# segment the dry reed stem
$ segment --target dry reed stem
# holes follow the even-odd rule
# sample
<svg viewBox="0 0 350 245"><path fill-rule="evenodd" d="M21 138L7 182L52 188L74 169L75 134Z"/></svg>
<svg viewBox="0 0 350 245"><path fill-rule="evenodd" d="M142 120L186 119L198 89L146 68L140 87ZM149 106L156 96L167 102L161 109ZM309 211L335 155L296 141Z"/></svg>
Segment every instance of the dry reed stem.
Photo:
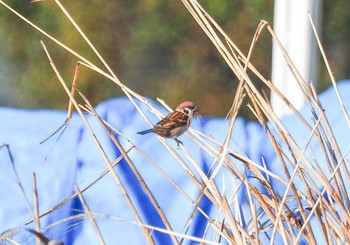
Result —
<svg viewBox="0 0 350 245"><path fill-rule="evenodd" d="M299 170L302 163L301 160L301 158L299 158L292 174L289 178L289 182L285 190L285 192L281 201L281 203L279 207L279 209L276 216L277 218L276 222L279 222L279 220L281 217L282 209L285 204L289 190L291 189L296 191L296 189L293 182L295 176ZM317 127L320 121L320 118L316 123L314 128L309 137L304 148L303 152L305 152L310 143L310 142ZM296 199L298 201L298 205L301 210L303 206L302 207L299 197L297 193L295 193ZM277 226L274 226L274 227L272 238L272 242ZM314 244L315 242L314 237L312 243Z"/></svg>
<svg viewBox="0 0 350 245"><path fill-rule="evenodd" d="M326 191L326 187L325 189L324 187L318 198L309 215L305 221L304 224L300 230L300 232L294 244L296 244L299 240L301 236L302 231L306 228L305 227L310 220L312 216L313 213L315 212L318 205L323 199L322 198ZM338 170L338 169L342 164L344 162L342 158L341 160L334 170L331 176L329 181L334 177ZM342 231L343 232L347 230L348 229L344 226L348 224L345 224L339 221L338 226L339 224ZM350 234L347 234L347 239L349 243L350 241ZM345 155L344 156L350 151L350 146L347 150ZM345 220L350 220L347 216L345 216ZM347 233L349 233L348 231Z"/></svg>
<svg viewBox="0 0 350 245"><path fill-rule="evenodd" d="M308 90L306 86L303 86L304 82L300 75L298 71L295 67L287 52L285 50L274 33L272 29L268 25L268 29L272 35L275 41L277 42L281 49L283 53L286 60L291 68L291 70L295 76L297 81L299 85L300 83L300 87L304 93L302 94L306 95L306 100L314 114L315 119L319 118L318 117L315 111L312 106L309 102L309 99L311 99L320 115L323 119L327 132L330 134L330 138L332 142L333 146L333 147L329 147L330 152L333 152L332 148L334 147L335 151L336 154L338 159L342 158L342 154L340 150L334 135L333 132L332 128L324 112L324 111L317 98L314 98L311 91L306 91L302 88L304 88ZM347 196L344 199L349 209L349 205L350 207L348 195L344 187L343 190L343 194ZM342 202L342 201L339 197L339 192L337 192L338 197L334 196L337 202ZM347 168L344 167L343 169L347 176L349 176L349 172L348 172ZM344 179L340 177L340 182ZM336 159L334 159L335 161L336 163ZM332 156L334 156L333 153Z"/></svg>
<svg viewBox="0 0 350 245"><path fill-rule="evenodd" d="M311 86L311 91L308 86L306 86L297 70L296 71L295 67L292 62L287 55L286 57L288 62L295 77L298 81L301 88L304 92L304 96L307 98L314 98L315 93ZM299 156L303 154L303 153L297 146L293 140L289 135L288 133L283 133L282 135L286 144L290 145L289 149L292 154L293 157L294 155L294 150L296 150ZM273 113L264 102L264 101L259 98L257 98L261 107L265 108L263 112L265 116L266 115L270 115L270 121L275 122L277 121L277 125L280 127L276 127L276 129L281 129L282 124L278 121ZM327 126L327 130L331 133L331 139L332 139L335 146L337 148L336 142L334 140L333 133L332 135L331 127L328 127L328 121L326 125ZM299 162L307 160L305 157L296 157L297 155L296 154L294 158L294 162L297 158L299 158ZM299 113L298 115L302 120L305 125L310 129L312 129L310 127L302 117L301 117ZM329 190L331 190L332 189L328 183L324 183ZM342 192L346 194L344 186L344 184L341 184L342 188ZM187 2L185 3L187 8L191 8L191 5ZM313 169L311 163L307 161L306 162L311 169ZM208 31L206 30L210 30L210 28L206 27L205 32L209 37ZM193 16L196 12L191 9L190 11ZM199 18L195 16L195 21L199 22L200 18ZM321 180L325 178L322 172L321 175ZM282 126L282 132L287 132L287 130L285 130ZM332 149L329 143L328 146L328 150ZM244 77L241 73L238 77L239 78ZM313 130L313 134L315 134L317 138L318 137L315 132L317 131ZM278 152L280 149L279 147L275 147L275 148ZM195 0L190 2L193 3L198 4ZM285 171L288 175L288 171L286 167ZM201 26L203 30L202 23L200 23L200 27ZM300 171L299 175L303 178ZM315 171L316 176L319 174ZM322 114L320 118L324 118ZM336 201L340 201L339 197ZM227 60L226 57L222 57L226 60ZM341 181L343 178L340 176ZM320 110L320 107L316 108ZM345 173L347 173L347 170L345 170ZM296 191L294 195L297 195ZM347 202L347 200L349 199L345 198ZM282 160L282 157L279 159ZM344 156L342 155L340 154L340 156ZM221 51L218 52L222 53ZM237 94L240 93L239 91Z"/></svg>
<svg viewBox="0 0 350 245"><path fill-rule="evenodd" d="M138 153L148 162L163 176L167 179L167 181L173 185L184 197L192 203L195 203L188 194L181 189L169 176L154 162L139 148L135 145L124 135L107 122L101 118L100 118L103 122L103 124L107 125L110 130L116 133L131 144L133 148L135 148ZM204 211L199 208L197 209L205 216L206 216L204 212ZM85 108L86 111L92 114L91 109Z"/></svg>
<svg viewBox="0 0 350 245"><path fill-rule="evenodd" d="M80 200L89 219L98 237L100 244L105 244L105 242L103 238L99 228L96 222L94 217L91 212L91 211L82 194L77 184L75 183L74 185Z"/></svg>
<svg viewBox="0 0 350 245"><path fill-rule="evenodd" d="M183 191L170 177L159 168L157 164L156 164L149 158L136 146L126 137L120 132L114 128L113 127L113 126L109 124L101 118L98 119L102 120L104 124L108 126L111 130L119 135L131 143L140 154L146 160L151 163L153 167L165 177L174 187L194 205L193 207L193 211L191 213L189 218L184 227L184 230L186 230L185 226L189 227L190 224L193 216L197 210L205 217L211 222L210 218L199 206L201 199L206 190L205 189L207 188L205 184L202 184L202 187L198 196L197 201L193 201L188 194ZM85 108L86 111L92 114L93 114L92 109L92 107L88 107L90 108ZM188 170L187 172L188 174L192 171ZM206 194L210 196L208 198L212 197L208 193ZM188 169L187 165L184 169ZM190 176L195 176L192 174L190 174Z"/></svg>
<svg viewBox="0 0 350 245"><path fill-rule="evenodd" d="M4 147L5 148L7 149L7 152L10 159L11 167L16 177L16 182L19 187L22 194L24 198L25 204L27 209L33 218L34 221L35 215L31 207L30 203L22 185L21 180L20 182L19 176L16 169L15 164L12 153L8 144L4 143L1 146L0 144L0 149Z"/></svg>
<svg viewBox="0 0 350 245"><path fill-rule="evenodd" d="M74 193L53 207L46 211L40 214L39 215L40 218L60 208L68 203L77 197L78 197L78 193ZM106 175L109 171L109 169L106 169L95 179L88 184L82 190L81 188L81 193L85 192L85 191L91 187ZM115 167L122 159L123 161L123 156L119 156L114 162L113 160L112 166ZM35 220L31 220L25 223L26 225L31 223ZM134 148L132 147L127 150L127 153L132 149Z"/></svg>
<svg viewBox="0 0 350 245"><path fill-rule="evenodd" d="M35 226L35 230L39 233L41 232L39 214L39 204L37 187L36 180L36 175L33 171L32 176L33 194L34 205L33 210L34 208L34 218L33 216ZM36 244L39 245L41 244L40 239L38 236L36 239Z"/></svg>
<svg viewBox="0 0 350 245"><path fill-rule="evenodd" d="M97 212L92 212L92 216L93 215L95 219L106 219L113 220L113 221L126 223L138 226L144 229L152 230L162 232L160 233L168 234L172 236L174 236L203 244L211 244L218 245L218 243L209 240L196 237L173 231L170 231L166 229L142 223L138 223L137 221L128 220L118 217L106 214L96 213ZM78 215L73 215L51 224L44 229L42 230L47 230L49 229L65 222L69 222L80 219L84 219L86 218L86 214L76 214ZM78 210L76 211L80 211L82 210ZM1 235L0 238L2 238Z"/></svg>
<svg viewBox="0 0 350 245"><path fill-rule="evenodd" d="M82 112L79 106L72 95L71 95L70 91L67 86L56 67L48 51L42 41L42 43L43 47L46 53L50 63L55 73L62 85L70 99L70 102L74 104L74 106L84 123L93 140L96 145L97 148L100 152L102 157L114 179L121 190L129 206L132 210L138 222L142 223L142 220L135 207L127 194L127 193L122 183L103 149L93 131ZM154 242L147 229L143 230L150 244L154 244ZM123 156L125 157L124 153Z"/></svg>
<svg viewBox="0 0 350 245"><path fill-rule="evenodd" d="M317 42L318 46L323 58L323 62L324 61L329 75L336 94L338 101L341 106L344 116L346 119L348 125L350 128L350 120L346 109L343 103L337 87L336 82L334 75L332 71L325 52L322 44L319 38L318 33L316 29L313 21L310 14L308 12L308 17Z"/></svg>
<svg viewBox="0 0 350 245"><path fill-rule="evenodd" d="M136 168L132 161L126 153L124 149L118 140L96 112L92 106L86 98L80 93L79 93L87 104L88 104L89 108L93 114L98 120L110 138L121 153L123 155L124 159L128 164L130 168L137 178L139 182L144 189L154 207L157 211L165 226L169 231L172 231L172 228L165 215L155 198L144 180L139 172ZM179 244L175 236L171 236L172 239L175 244Z"/></svg>
<svg viewBox="0 0 350 245"><path fill-rule="evenodd" d="M198 198L194 201L169 178L166 179L184 196L193 204L193 211L188 218L183 230L190 228L192 218L196 209L207 217L208 222L218 233L218 240L225 238L227 242L234 242L239 244L252 243L259 243L259 234L265 230L272 230L271 244L274 242L274 237L277 232L286 243L298 243L302 235L311 244L315 243L314 230L318 229L309 225L310 218L315 216L325 238L329 242L335 240L348 241L350 237L346 222L350 218L348 212L350 206L345 181L350 178L349 171L344 163L348 150L343 155L338 145L331 126L323 110L312 85L306 84L271 28L267 21L261 21L254 36L247 56L245 56L214 20L210 16L196 0L182 0L185 6L211 41L240 82L228 116L227 134L223 144L192 129L186 135L206 153L213 158L213 167L207 176L183 145L179 146L187 158L186 162L162 137L160 140L179 163L192 182L196 184L199 190ZM309 124L274 85L258 72L250 61L259 36L266 26L273 39L280 47L289 67L303 94L314 117L313 125ZM252 103L250 108L264 128L287 178L287 181L268 170L263 160L263 167L246 157L232 151L229 144L235 120L246 94ZM81 60L78 64L82 64L118 85L148 124L152 125L135 101L136 99L147 105L158 117L163 116L147 100L122 84L80 28L58 0L56 3L100 60L108 72L104 71L39 28L0 0L0 3L27 23ZM247 74L247 68L254 73L269 89L277 94L292 110L309 132L309 137L302 150L288 130L272 110L266 96L258 91ZM222 167L239 180L246 186L251 216L251 225L243 228L238 211L238 201L232 210L225 196L221 194L215 183L215 178ZM111 172L118 184L117 176L98 141L87 123L74 99L75 81L70 92L56 69L52 67L70 99L69 106L69 116L73 105L78 111L108 166L106 172ZM309 143L311 138L315 138L321 146L331 177L327 178L327 174L322 171L316 156L311 162L306 156L306 150L313 151ZM232 160L227 157L227 152L244 163L254 177L259 180L270 196L261 193L236 166ZM206 231L203 235L203 240L172 231L169 224L166 230L146 225L140 220L134 223L143 227L146 237L150 237L149 229L156 230L172 235L174 243L178 242L175 237L205 242ZM212 220L198 207L203 194L224 214L222 219ZM310 20L344 115L349 126L349 119L335 84L335 80L312 22ZM280 197L269 184L272 177L285 186L284 196ZM146 191L148 187L129 158L128 163ZM289 206L289 189L298 206L293 210ZM299 211L304 222L301 227L295 221L295 211ZM153 203L165 223L167 219L154 198ZM301 180L300 184L305 189L297 189L293 181L297 177ZM136 147L138 153L154 166L151 160ZM95 114L111 137L107 124ZM187 160L200 177L198 179L187 164ZM315 178L323 185L323 191L319 191ZM127 152L120 148L123 158L128 159ZM268 217L272 225L265 222L263 217ZM330 198L329 203L324 196L326 192ZM257 205L260 205L258 209L263 211L257 216ZM293 228L299 228L299 233L295 234ZM163 101L158 101L170 110ZM121 147L116 139L115 146ZM135 208L129 199L131 209ZM152 199L152 192L147 195ZM128 198L126 191L122 193ZM308 215L305 210L311 210ZM271 128L276 131L273 135ZM282 140L277 142L276 137ZM133 210L136 216L138 211ZM73 81L77 80L75 74ZM307 202L308 206L301 202Z"/></svg>
<svg viewBox="0 0 350 245"><path fill-rule="evenodd" d="M215 185L215 183L207 179L205 175L203 174L201 169L197 168L198 164L196 164L192 158L190 158L190 162L192 162L192 164L197 170L204 180L207 181L207 186L208 184L211 185L214 189L214 193L219 193ZM185 153L189 158L190 156L188 152L187 152L185 148L181 145L180 147ZM94 110L93 109L90 105L90 110ZM102 124L102 119L99 119L101 122ZM99 117L98 116L97 113L95 116ZM188 174L191 171L187 171ZM110 137L113 137L111 134ZM161 140L163 140L162 138ZM166 143L165 145L167 145ZM172 150L171 148L170 150ZM135 170L136 172L136 169Z"/></svg>
<svg viewBox="0 0 350 245"><path fill-rule="evenodd" d="M211 29L209 28L205 29L204 31L207 33L209 37L213 42L215 46L219 49L218 47L223 47L220 45L216 45L216 42L221 44L221 42L216 38L215 34L212 33L208 34L208 31L206 31ZM240 102L239 102L242 96L240 96L240 88L236 94L237 95L239 95L235 97L240 99L236 100L236 104L240 106ZM238 76L238 78L242 78L242 77L249 80L249 78L244 73L240 75L242 76ZM230 128L232 129L233 124L230 124L233 120L232 119L229 123L229 129ZM236 63L236 64L232 66L236 67L240 67L240 65ZM199 23L202 28L204 29L203 26L203 22ZM196 11L191 11L192 15L194 15L194 12ZM231 61L235 61L237 59L230 59ZM230 138L230 136L228 132L228 136L226 139ZM201 18L194 18L199 22L198 20ZM221 50L219 50L219 51L221 54L226 52L221 52ZM201 13L201 12L197 12L199 16ZM209 36L211 35L209 34L213 34L214 37ZM233 70L234 73L237 70ZM196 1L192 1L191 3L192 3ZM225 56L224 58L226 60L227 60ZM241 80L241 82L242 84L243 80ZM226 140L225 142L227 143L228 141ZM193 8L196 9L195 7ZM193 5L195 6L197 5ZM230 67L232 67L231 65ZM225 146L225 143L224 144ZM225 153L225 150L224 151Z"/></svg>
<svg viewBox="0 0 350 245"><path fill-rule="evenodd" d="M91 45L90 47L94 49L95 53L100 59L102 63L106 65L106 69L107 68L111 74L107 73L79 54L43 30L25 17L12 8L1 0L0 0L0 4L1 4L11 12L21 19L26 23L36 30L67 51L79 59L81 63L85 63L86 66L100 74L104 76L120 87L125 94L130 100L134 105L137 110L149 125L151 125L150 121L147 118L139 107L135 102L133 98L134 97L156 111L156 109L143 97L131 90L119 81L119 80L111 70L100 54L99 54L90 41L88 41ZM59 1L55 0L56 4L58 4L61 9L69 19L72 23L74 27L78 26L73 19L65 9ZM85 41L89 40L79 27L79 32L83 37Z"/></svg>
<svg viewBox="0 0 350 245"><path fill-rule="evenodd" d="M234 104L239 108L241 104L242 98L241 93L243 86L243 79L246 81L251 83L249 78L244 71L240 65L235 61L238 61L229 54L231 53L226 52L227 49L225 48L220 40L212 29L210 25L204 17L202 13L203 9L199 10L197 1L189 1L190 3L186 6L197 21L200 26L212 41L217 48L219 52L227 62L233 62L228 64L239 79L240 79L240 83L238 91L237 91ZM229 129L227 135L226 139L224 143L223 151L226 155L226 150L228 146L228 139L231 138L230 134L232 129L235 115L231 113L230 118L228 129ZM236 73L238 70L240 73L238 76ZM235 114L236 114L238 110L234 110ZM233 108L237 108L234 105ZM218 167L221 167L220 163ZM252 43L252 47L254 46Z"/></svg>

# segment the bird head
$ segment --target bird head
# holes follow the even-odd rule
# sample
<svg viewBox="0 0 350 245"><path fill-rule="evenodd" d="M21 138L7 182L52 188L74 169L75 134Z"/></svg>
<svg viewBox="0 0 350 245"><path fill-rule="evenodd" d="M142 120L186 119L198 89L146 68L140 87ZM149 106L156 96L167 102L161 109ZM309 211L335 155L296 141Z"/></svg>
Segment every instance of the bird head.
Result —
<svg viewBox="0 0 350 245"><path fill-rule="evenodd" d="M181 111L183 111L187 113L195 113L199 112L199 109L193 102L188 101L181 103L176 109L176 110Z"/></svg>

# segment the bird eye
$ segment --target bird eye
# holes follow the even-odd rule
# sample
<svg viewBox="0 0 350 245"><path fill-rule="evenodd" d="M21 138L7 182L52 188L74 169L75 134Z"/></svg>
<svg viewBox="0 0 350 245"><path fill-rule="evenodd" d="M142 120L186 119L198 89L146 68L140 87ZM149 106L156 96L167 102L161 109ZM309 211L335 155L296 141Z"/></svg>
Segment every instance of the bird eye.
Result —
<svg viewBox="0 0 350 245"><path fill-rule="evenodd" d="M187 114L189 114L191 112L191 108L184 108L184 112Z"/></svg>

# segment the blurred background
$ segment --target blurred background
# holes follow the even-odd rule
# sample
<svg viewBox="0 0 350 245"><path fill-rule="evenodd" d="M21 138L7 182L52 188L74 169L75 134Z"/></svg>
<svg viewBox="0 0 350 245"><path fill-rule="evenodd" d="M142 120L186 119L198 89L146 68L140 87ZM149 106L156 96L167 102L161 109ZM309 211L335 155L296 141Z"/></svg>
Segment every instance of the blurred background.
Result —
<svg viewBox="0 0 350 245"><path fill-rule="evenodd" d="M184 100L192 100L201 107L201 114L212 116L226 116L232 102L238 82L220 56L215 48L187 11L181 1L166 1L160 0L134 1L72 1L62 0L61 2L69 12L122 82L136 92L154 99L158 97L164 99L171 107L175 107ZM0 105L25 108L67 109L68 98L51 68L39 40L44 41L65 81L71 86L77 59L44 37L0 5ZM272 26L273 20L273 1L208 0L200 2L208 12L220 25L243 52L247 53L255 31L261 19L267 20ZM350 17L349 13L350 1L346 0L325 1L323 7L321 38L336 79L350 78ZM53 36L97 65L102 66L98 60L53 1L33 3L21 0L11 0L5 2ZM120 89L111 82L86 68L82 68L79 75L79 88L94 105L106 99L123 95ZM271 79L271 59L272 43L270 35L264 31L252 57L252 62L265 77ZM329 77L321 61L318 85L319 92L331 85ZM249 120L254 119L247 107L243 106L239 114ZM257 79L257 87L264 89Z"/></svg>

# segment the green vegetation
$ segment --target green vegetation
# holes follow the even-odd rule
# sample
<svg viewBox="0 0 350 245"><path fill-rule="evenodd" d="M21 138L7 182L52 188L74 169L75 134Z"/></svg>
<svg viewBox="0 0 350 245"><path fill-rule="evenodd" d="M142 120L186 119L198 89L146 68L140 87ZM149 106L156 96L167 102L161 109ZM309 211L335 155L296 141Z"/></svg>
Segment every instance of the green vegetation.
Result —
<svg viewBox="0 0 350 245"><path fill-rule="evenodd" d="M108 1L103 3L96 1L67 1L63 3L82 29L107 61L123 83L139 93L152 98L160 97L172 106L176 106L181 101L190 99L201 106L201 113L213 116L225 116L229 109L238 83L235 77L180 1L149 0L151 1ZM4 8L0 6L0 80L0 104L21 107L66 109L67 100L62 98L64 92L51 70L39 41L46 39ZM272 24L273 1L212 0L203 2L203 6L218 22L223 29L239 46L242 51L247 53L254 31L262 18ZM66 18L58 9L54 2L48 1L37 3L20 0L8 2L15 9L59 40L98 64L97 60ZM349 76L349 58L344 50L349 50L349 16L345 10L350 8L350 1L340 0L331 4L325 0L323 32L324 43L338 80ZM79 88L94 105L108 98L124 94L112 84L87 69L82 69L79 79ZM271 63L271 37L263 33L251 61L265 77L270 78ZM47 42L58 67L67 81L72 80L77 59L60 51L57 45ZM320 90L328 87L329 83L326 72L322 70ZM240 113L248 119L252 119L251 114L247 108L243 107ZM263 84L255 84L262 90Z"/></svg>

